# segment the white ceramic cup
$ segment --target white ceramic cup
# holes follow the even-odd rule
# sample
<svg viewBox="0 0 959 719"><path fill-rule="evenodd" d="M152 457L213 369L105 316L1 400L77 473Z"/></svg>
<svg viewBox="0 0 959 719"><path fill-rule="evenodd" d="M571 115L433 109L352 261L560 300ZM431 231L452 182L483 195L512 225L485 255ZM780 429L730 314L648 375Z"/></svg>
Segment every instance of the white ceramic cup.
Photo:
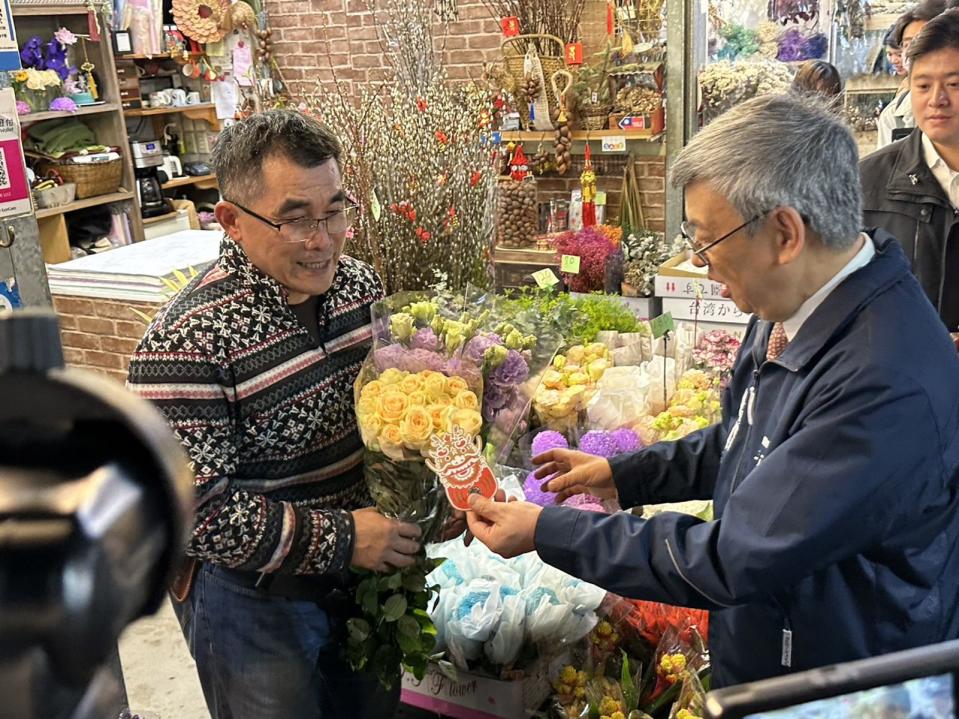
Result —
<svg viewBox="0 0 959 719"><path fill-rule="evenodd" d="M186 96L186 104L191 105L200 104L200 93L195 91L189 92Z"/></svg>
<svg viewBox="0 0 959 719"><path fill-rule="evenodd" d="M187 92L182 89L173 89L169 91L170 93L172 106L177 107L183 106L187 104Z"/></svg>

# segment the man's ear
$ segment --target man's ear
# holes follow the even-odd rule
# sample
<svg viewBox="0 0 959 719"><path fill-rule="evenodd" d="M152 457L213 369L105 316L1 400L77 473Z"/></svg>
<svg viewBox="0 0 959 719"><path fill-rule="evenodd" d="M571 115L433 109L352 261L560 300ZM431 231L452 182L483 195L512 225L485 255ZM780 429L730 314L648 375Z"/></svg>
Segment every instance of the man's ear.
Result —
<svg viewBox="0 0 959 719"><path fill-rule="evenodd" d="M776 249L779 265L786 265L796 260L802 252L808 239L808 231L800 214L793 207L780 207L772 212L770 219L770 225L776 235L777 245Z"/></svg>
<svg viewBox="0 0 959 719"><path fill-rule="evenodd" d="M238 243L242 243L243 239L241 230L238 222L240 213L234 204L224 201L219 201L214 208L214 214L217 221L223 229L232 239Z"/></svg>

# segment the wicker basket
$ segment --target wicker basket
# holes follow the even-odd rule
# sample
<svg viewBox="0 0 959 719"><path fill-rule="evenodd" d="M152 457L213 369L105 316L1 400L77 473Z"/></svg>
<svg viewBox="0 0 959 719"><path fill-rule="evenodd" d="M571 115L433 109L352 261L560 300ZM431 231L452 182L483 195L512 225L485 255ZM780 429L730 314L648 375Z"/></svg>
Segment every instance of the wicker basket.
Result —
<svg viewBox="0 0 959 719"><path fill-rule="evenodd" d="M526 49L529 43L541 39L545 39L551 43L555 43L558 49L558 55L544 55L537 52L542 68L550 115L559 110L559 103L552 84L550 80L555 73L565 69L564 57L565 45L559 37L547 34L527 34L506 38L502 43L501 48L507 69L517 85L521 85L525 78L524 66ZM527 103L520 103L520 114L525 127L529 124L529 108ZM518 45L513 43L523 43Z"/></svg>
<svg viewBox="0 0 959 719"><path fill-rule="evenodd" d="M606 129L611 108L610 106L597 107L581 108L579 116L585 129L593 131Z"/></svg>
<svg viewBox="0 0 959 719"><path fill-rule="evenodd" d="M55 172L62 178L65 183L76 183L76 199L83 199L100 195L116 192L121 184L123 168L122 158L107 161L107 162L83 164L67 162L47 163L41 165L41 173Z"/></svg>

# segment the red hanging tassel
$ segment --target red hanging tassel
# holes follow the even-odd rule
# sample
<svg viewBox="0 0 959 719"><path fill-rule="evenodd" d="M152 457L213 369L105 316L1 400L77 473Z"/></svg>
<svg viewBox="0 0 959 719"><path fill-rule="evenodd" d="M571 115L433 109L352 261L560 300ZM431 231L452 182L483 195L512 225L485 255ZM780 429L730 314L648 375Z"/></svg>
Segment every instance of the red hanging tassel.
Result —
<svg viewBox="0 0 959 719"><path fill-rule="evenodd" d="M606 14L607 34L609 37L613 37L615 30L615 9L613 0L607 0L607 16Z"/></svg>

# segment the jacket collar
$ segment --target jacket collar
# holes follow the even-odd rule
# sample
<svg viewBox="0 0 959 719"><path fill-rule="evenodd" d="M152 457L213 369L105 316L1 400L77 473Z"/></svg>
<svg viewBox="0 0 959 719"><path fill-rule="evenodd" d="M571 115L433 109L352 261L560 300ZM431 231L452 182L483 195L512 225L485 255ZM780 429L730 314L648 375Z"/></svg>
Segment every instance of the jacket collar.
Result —
<svg viewBox="0 0 959 719"><path fill-rule="evenodd" d="M232 238L224 234L220 246L220 254L217 265L223 272L237 276L242 283L260 294L287 305L287 290L277 281L253 265L244 251Z"/></svg>
<svg viewBox="0 0 959 719"><path fill-rule="evenodd" d="M899 142L900 148L886 188L890 194L904 194L917 197L949 207L949 202L926 162L922 139L923 135L919 128L915 128L911 134Z"/></svg>
<svg viewBox="0 0 959 719"><path fill-rule="evenodd" d="M910 269L899 243L888 233L883 230L874 230L869 233L875 245L876 255L869 264L850 275L837 286L806 321L778 359L774 362L793 372L798 371L807 364L878 295L910 275ZM760 365L765 358L765 352L772 327L772 322L761 321L757 336L762 339L754 344L754 355Z"/></svg>

